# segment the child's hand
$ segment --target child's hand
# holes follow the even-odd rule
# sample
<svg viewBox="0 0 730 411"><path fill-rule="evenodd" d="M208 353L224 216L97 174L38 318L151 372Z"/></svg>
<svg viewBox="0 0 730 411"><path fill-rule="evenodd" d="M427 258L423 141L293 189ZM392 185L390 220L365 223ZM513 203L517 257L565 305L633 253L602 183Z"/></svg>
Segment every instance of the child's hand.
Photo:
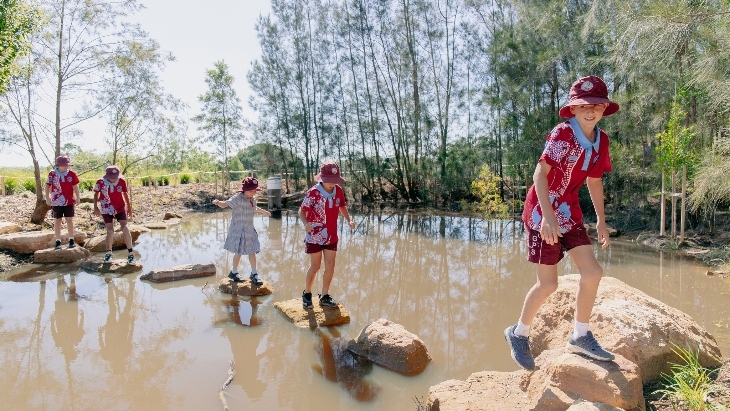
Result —
<svg viewBox="0 0 730 411"><path fill-rule="evenodd" d="M604 251L610 244L610 238L606 224L602 222L597 222L596 226L598 241L603 246L601 247Z"/></svg>
<svg viewBox="0 0 730 411"><path fill-rule="evenodd" d="M312 225L308 222L304 224L305 232L307 233L311 233L312 231Z"/></svg>
<svg viewBox="0 0 730 411"><path fill-rule="evenodd" d="M128 218L131 218L133 213L132 212L132 208L133 207L129 206L127 208L127 213L126 213Z"/></svg>
<svg viewBox="0 0 730 411"><path fill-rule="evenodd" d="M356 225L354 221L352 220L350 220L348 224L351 229L355 229Z"/></svg>
<svg viewBox="0 0 730 411"><path fill-rule="evenodd" d="M48 198L46 198L46 203L50 208L52 205L52 203L50 199Z"/></svg>
<svg viewBox="0 0 730 411"><path fill-rule="evenodd" d="M560 230L560 227L557 219L554 213L549 211L545 212L540 227L540 233L541 237L546 243L550 245L556 244L560 241L558 238L563 236Z"/></svg>
<svg viewBox="0 0 730 411"><path fill-rule="evenodd" d="M94 208L94 210L93 214L98 217L102 216L101 215L100 210L96 205Z"/></svg>
<svg viewBox="0 0 730 411"><path fill-rule="evenodd" d="M270 218L272 215L272 213L268 211L265 211L265 215Z"/></svg>

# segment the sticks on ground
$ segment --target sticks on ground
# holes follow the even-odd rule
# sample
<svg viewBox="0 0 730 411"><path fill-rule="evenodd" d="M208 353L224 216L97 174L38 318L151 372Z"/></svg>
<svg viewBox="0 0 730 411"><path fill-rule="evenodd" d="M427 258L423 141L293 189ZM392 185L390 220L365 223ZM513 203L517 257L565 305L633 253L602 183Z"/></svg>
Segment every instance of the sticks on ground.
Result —
<svg viewBox="0 0 730 411"><path fill-rule="evenodd" d="M222 402L225 411L229 411L229 407L225 398L225 394L224 392L233 379L235 374L234 362L231 360L229 363L230 366L228 372L228 376L221 387L218 394L219 397Z"/></svg>

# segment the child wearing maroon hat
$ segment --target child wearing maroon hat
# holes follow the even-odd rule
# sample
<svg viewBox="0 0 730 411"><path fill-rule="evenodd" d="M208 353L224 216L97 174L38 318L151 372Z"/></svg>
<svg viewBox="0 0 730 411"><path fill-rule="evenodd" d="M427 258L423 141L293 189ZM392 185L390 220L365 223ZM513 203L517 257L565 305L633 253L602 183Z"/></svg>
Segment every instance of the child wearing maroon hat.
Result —
<svg viewBox="0 0 730 411"><path fill-rule="evenodd" d="M259 189L259 184L257 179L253 177L245 177L242 182L242 189L226 201L213 200L213 204L221 208L229 208L233 210L228 234L224 246L225 250L234 253L232 268L228 276L235 282L243 282L244 278L238 272L238 266L242 255L247 255L251 266L250 281L255 285L259 286L263 284L258 275L256 260L256 254L260 252L260 245L253 221L254 214L258 212L271 218L271 213L257 206L254 196Z"/></svg>
<svg viewBox="0 0 730 411"><path fill-rule="evenodd" d="M106 251L104 262L109 262L112 257L113 240L114 230L114 218L118 221L120 225L128 252L128 256L127 260L129 264L134 262L133 246L131 235L127 226L127 219L132 216L132 205L128 195L127 185L118 167L114 165L106 167L105 175L97 181L93 189L94 193L94 215L102 217L106 228Z"/></svg>
<svg viewBox="0 0 730 411"><path fill-rule="evenodd" d="M74 228L73 219L75 215L75 203L79 201L80 195L78 186L79 180L77 176L73 171L68 168L71 164L69 158L65 156L59 156L56 160L54 169L50 171L46 183L45 192L46 202L52 209L52 214L54 219L55 241L55 249L61 249L61 231L62 219L65 217L68 233L68 248L75 248L74 237Z"/></svg>
<svg viewBox="0 0 730 411"><path fill-rule="evenodd" d="M337 231L337 223L340 212L343 216L352 230L356 225L351 219L346 206L346 199L343 191L339 184L346 181L340 174L340 167L335 163L324 163L315 179L318 183L308 191L300 207L299 216L304 224L306 233L305 240L305 251L310 257L310 266L308 270L302 298L304 309L313 308L311 289L316 275L320 268L323 254L325 263L322 292L319 296L319 305L333 308L337 303L328 293L334 273L338 240Z"/></svg>
<svg viewBox="0 0 730 411"><path fill-rule="evenodd" d="M611 171L608 136L596 126L600 119L619 111L619 105L609 99L606 85L598 76L588 76L579 79L572 85L568 104L561 108L559 115L570 120L557 125L550 133L534 174L534 183L528 192L522 218L527 232L528 260L536 264L537 282L527 294L518 323L507 328L504 333L510 347L513 360L522 367L531 371L535 367L529 344L529 327L542 304L558 287L557 264L567 252L577 267L581 276L576 302L574 329L568 340L567 347L572 351L601 361L613 361L614 355L602 348L587 328L603 271L595 256L592 245L583 225L578 193L583 183L587 185L597 216L598 240L605 250L610 244L605 218L602 174Z"/></svg>

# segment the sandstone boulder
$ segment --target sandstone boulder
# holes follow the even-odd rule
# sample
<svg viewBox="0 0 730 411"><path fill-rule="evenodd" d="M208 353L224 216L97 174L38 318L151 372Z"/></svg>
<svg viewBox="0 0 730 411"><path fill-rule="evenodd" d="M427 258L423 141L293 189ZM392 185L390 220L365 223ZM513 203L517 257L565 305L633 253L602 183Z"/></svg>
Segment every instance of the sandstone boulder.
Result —
<svg viewBox="0 0 730 411"><path fill-rule="evenodd" d="M629 360L637 365L643 381L648 382L658 377L661 372L670 372L669 363L680 361L672 351L673 344L699 352L700 363L707 368L721 365L721 354L715 339L688 315L657 300L615 278L605 277L601 282L591 320L591 328L604 348ZM575 297L580 275L567 275L560 278L558 290L543 305L533 323L531 333L535 356L544 350L562 348L573 328Z"/></svg>
<svg viewBox="0 0 730 411"><path fill-rule="evenodd" d="M317 297L313 295L313 303L314 307L311 309L303 309L301 297L294 299L275 303L274 307L282 313L287 318L294 323L295 326L303 328L315 328L319 326L334 326L350 323L350 316L346 309L340 304L335 307L321 307Z"/></svg>
<svg viewBox="0 0 730 411"><path fill-rule="evenodd" d="M90 253L87 249L79 246L72 248L63 248L58 250L51 248L37 251L34 253L33 262L37 264L71 263L89 257Z"/></svg>
<svg viewBox="0 0 730 411"><path fill-rule="evenodd" d="M179 214L171 212L166 212L164 216L163 215L163 220L180 219L183 217Z"/></svg>
<svg viewBox="0 0 730 411"><path fill-rule="evenodd" d="M166 269L157 269L141 276L140 279L158 283L182 280L187 279L203 277L214 276L216 273L216 268L214 264L194 264L196 265L188 264Z"/></svg>
<svg viewBox="0 0 730 411"><path fill-rule="evenodd" d="M79 200L80 203L93 203L94 199L94 196L92 192L84 192L86 193L82 193Z"/></svg>
<svg viewBox="0 0 730 411"><path fill-rule="evenodd" d="M367 358L376 364L405 375L415 375L421 373L431 360L426 347L422 340L414 334L406 330L403 326L384 319L379 319L366 326L356 338L348 343L348 350L356 354Z"/></svg>
<svg viewBox="0 0 730 411"><path fill-rule="evenodd" d="M613 407L613 406L601 403L582 401L584 400L579 400L569 407L566 411L624 411L619 408Z"/></svg>
<svg viewBox="0 0 730 411"><path fill-rule="evenodd" d="M427 408L432 411L489 411L526 410L528 406L528 399L520 384L527 373L527 371L508 372L500 372L485 371L472 374L466 381L457 380L449 380L429 388Z"/></svg>
<svg viewBox="0 0 730 411"><path fill-rule="evenodd" d="M2 221L0 221L0 235L8 234L13 233L20 232L22 229L18 224L10 222Z"/></svg>
<svg viewBox="0 0 730 411"><path fill-rule="evenodd" d="M167 229L169 225L164 222L150 222L148 223L144 223L143 226L151 230L158 230Z"/></svg>
<svg viewBox="0 0 730 411"><path fill-rule="evenodd" d="M259 286L255 285L248 279L240 283L237 283L229 278L223 278L219 284L219 290L224 293L241 296L262 296L272 294L274 290L268 282L264 281L262 285Z"/></svg>
<svg viewBox="0 0 730 411"><path fill-rule="evenodd" d="M6 249L21 254L32 254L39 250L42 250L53 246L55 235L53 231L33 231L31 232L19 232L2 235L0 235L0 249ZM82 232L76 232L74 236L76 244L83 244L86 238L86 234ZM64 234L61 239L65 243L67 240Z"/></svg>
<svg viewBox="0 0 730 411"><path fill-rule="evenodd" d="M102 252L106 251L106 234L100 235L90 239L84 243L84 247L93 252ZM128 225L129 230L132 238L132 243L136 242L140 235L146 232L150 232L149 228L137 225ZM113 250L123 249L127 248L124 239L124 234L120 231L115 231L113 238Z"/></svg>
<svg viewBox="0 0 730 411"><path fill-rule="evenodd" d="M102 258L91 258L81 262L80 268L87 271L92 272L115 274L127 274L139 271L142 269L142 265L137 262L131 264L127 264L127 260L121 259L116 259L109 262L104 262Z"/></svg>

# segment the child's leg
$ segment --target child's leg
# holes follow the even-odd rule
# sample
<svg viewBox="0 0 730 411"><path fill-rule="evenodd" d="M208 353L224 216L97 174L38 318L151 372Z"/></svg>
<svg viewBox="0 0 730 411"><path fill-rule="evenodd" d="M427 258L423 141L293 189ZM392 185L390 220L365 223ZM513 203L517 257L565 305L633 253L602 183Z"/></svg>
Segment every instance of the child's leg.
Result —
<svg viewBox="0 0 730 411"><path fill-rule="evenodd" d="M322 252L319 252L310 254L310 266L308 270L306 279L305 288L305 293L311 293L311 290L314 279L321 266Z"/></svg>
<svg viewBox="0 0 730 411"><path fill-rule="evenodd" d="M132 250L133 246L131 234L127 226L127 220L121 220L119 221L121 228L121 230L124 236L125 244L128 250Z"/></svg>
<svg viewBox="0 0 730 411"><path fill-rule="evenodd" d="M235 273L237 273L238 266L240 262L241 256L241 254L234 254L233 260L232 263L232 271Z"/></svg>
<svg viewBox="0 0 730 411"><path fill-rule="evenodd" d="M73 218L71 217L66 217L67 230L69 239L73 239L74 237L74 227ZM60 227L59 230L60 232Z"/></svg>
<svg viewBox="0 0 730 411"><path fill-rule="evenodd" d="M571 258L576 265L581 276L578 290L576 298L576 307L575 318L578 323L588 323L590 319L597 292L603 273L602 267L598 264L591 245L583 245L571 249L568 253Z"/></svg>
<svg viewBox="0 0 730 411"><path fill-rule="evenodd" d="M106 223L105 222L106 232L106 249L107 251L111 251L113 247L113 238L114 234L113 219L112 222Z"/></svg>
<svg viewBox="0 0 730 411"><path fill-rule="evenodd" d="M325 268L324 271L323 280L322 295L328 294L329 288L333 278L335 268L336 256L336 251L326 249L323 251L324 255Z"/></svg>
<svg viewBox="0 0 730 411"><path fill-rule="evenodd" d="M54 224L55 238L56 240L60 240L61 238L62 220L63 219L59 217L54 219Z"/></svg>
<svg viewBox="0 0 730 411"><path fill-rule="evenodd" d="M257 254L249 254L248 257L251 268L252 273L256 273L257 272L256 255Z"/></svg>
<svg viewBox="0 0 730 411"><path fill-rule="evenodd" d="M526 295L519 321L522 324L529 327L541 306L550 295L555 292L558 286L558 276L557 265L553 265L537 264L537 282L529 291Z"/></svg>

